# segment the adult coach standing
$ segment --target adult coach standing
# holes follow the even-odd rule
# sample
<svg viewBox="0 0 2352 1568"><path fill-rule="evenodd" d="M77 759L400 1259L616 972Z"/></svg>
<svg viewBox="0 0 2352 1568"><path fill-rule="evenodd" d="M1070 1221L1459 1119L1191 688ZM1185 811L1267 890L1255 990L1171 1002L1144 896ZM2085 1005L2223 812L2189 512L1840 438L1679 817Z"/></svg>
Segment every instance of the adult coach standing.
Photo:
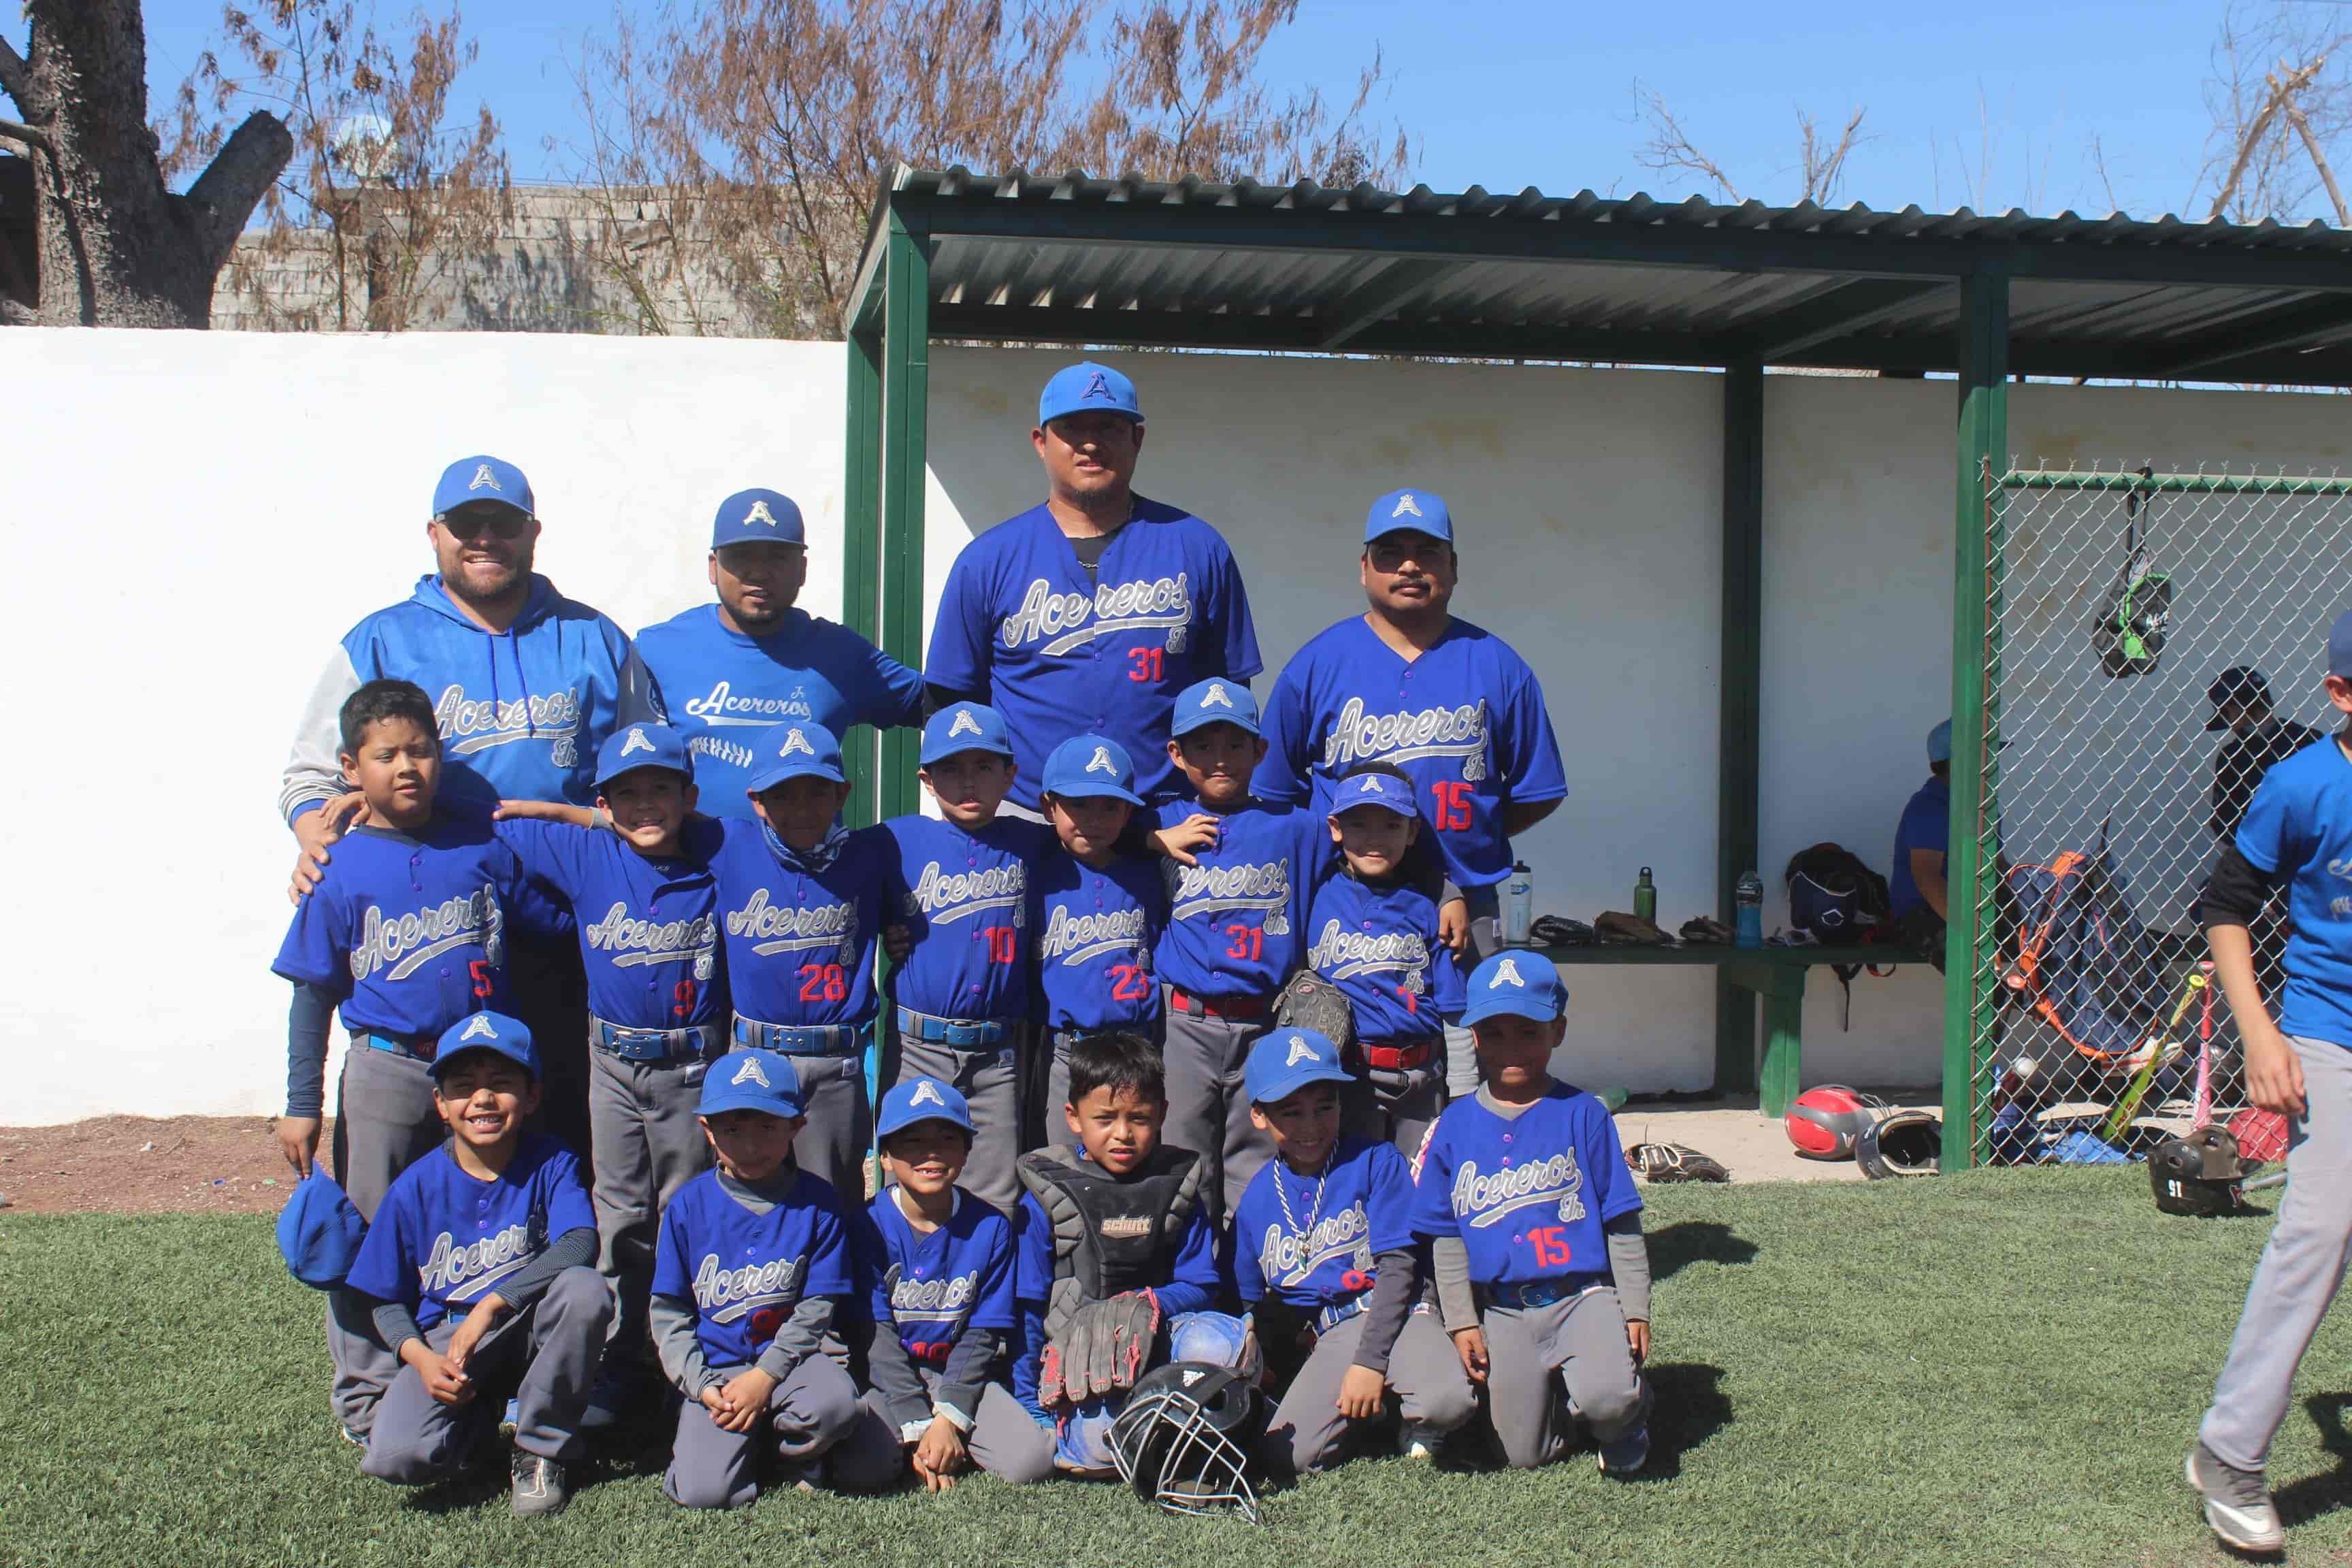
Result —
<svg viewBox="0 0 2352 1568"><path fill-rule="evenodd" d="M776 723L807 721L839 737L858 722L882 728L922 722L922 678L846 627L812 616L795 605L808 572L803 515L794 501L773 489L749 489L725 499L715 518L709 567L717 599L638 632L635 644L697 759L699 809L714 816L749 818L753 815L747 790L756 732Z"/></svg>
<svg viewBox="0 0 2352 1568"><path fill-rule="evenodd" d="M449 465L435 489L427 532L438 569L419 578L410 597L363 617L341 640L304 709L283 778L279 805L301 846L293 878L298 893L314 885L341 826L319 809L346 791L338 759L340 707L367 680L398 677L422 686L433 702L444 754L441 797L456 809L488 814L502 797L593 805L597 749L621 726L664 717L657 691L626 636L607 616L564 596L530 568L541 527L530 486L520 468L496 458L477 455ZM584 979L573 941L510 941L509 965L515 1006L542 1046L547 1129L584 1158L587 1149Z"/></svg>
<svg viewBox="0 0 2352 1568"><path fill-rule="evenodd" d="M1369 509L1359 567L1369 611L1337 623L1308 641L1279 673L1265 708L1266 752L1253 782L1261 800L1328 803L1332 784L1356 763L1378 761L1396 765L1414 781L1418 807L1470 910L1472 950L1461 959L1465 971L1497 946L1496 888L1514 863L1510 839L1551 815L1567 792L1560 759L1539 684L1525 660L1498 637L1449 614L1459 570L1452 519L1443 499L1425 489L1401 489L1378 498ZM1458 1097L1476 1088L1476 1067L1467 1029L1447 1029L1449 1091Z"/></svg>
<svg viewBox="0 0 2352 1568"><path fill-rule="evenodd" d="M1213 527L1183 510L1136 495L1130 486L1146 430L1134 383L1109 366L1084 362L1056 373L1044 389L1031 440L1048 478L1047 500L981 533L957 556L939 607L924 677L942 702L968 699L994 707L1005 718L1017 766L1009 798L1031 816L1037 813L1044 759L1063 739L1086 731L1116 739L1135 762L1138 791L1153 805L1175 797L1181 782L1165 749L1174 699L1185 687L1215 676L1245 682L1263 668L1243 581L1229 547Z"/></svg>

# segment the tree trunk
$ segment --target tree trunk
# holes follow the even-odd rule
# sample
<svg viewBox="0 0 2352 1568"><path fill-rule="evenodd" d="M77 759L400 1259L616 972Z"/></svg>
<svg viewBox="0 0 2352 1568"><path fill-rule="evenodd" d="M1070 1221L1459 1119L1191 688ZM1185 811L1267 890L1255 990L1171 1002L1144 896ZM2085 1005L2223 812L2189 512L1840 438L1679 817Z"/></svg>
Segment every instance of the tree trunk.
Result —
<svg viewBox="0 0 2352 1568"><path fill-rule="evenodd" d="M173 195L164 186L147 116L143 26L138 0L26 0L30 48L23 58L0 38L0 89L16 102L35 170L38 322L50 325L205 328L215 280L246 220L292 153L291 137L274 115L257 112L242 123L184 195Z"/></svg>

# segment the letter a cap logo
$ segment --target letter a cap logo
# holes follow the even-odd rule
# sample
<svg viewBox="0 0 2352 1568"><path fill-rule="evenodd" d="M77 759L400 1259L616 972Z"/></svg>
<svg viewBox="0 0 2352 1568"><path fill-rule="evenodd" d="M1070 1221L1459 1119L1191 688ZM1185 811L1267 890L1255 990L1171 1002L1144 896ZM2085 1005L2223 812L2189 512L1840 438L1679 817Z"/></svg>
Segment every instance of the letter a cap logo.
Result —
<svg viewBox="0 0 2352 1568"><path fill-rule="evenodd" d="M754 500L750 510L742 520L743 526L748 527L753 524L762 524L772 530L778 526L777 521L771 511L766 500L762 498Z"/></svg>
<svg viewBox="0 0 2352 1568"><path fill-rule="evenodd" d="M1413 531L1451 545L1454 537L1449 510L1442 498L1427 490L1408 489L1391 492L1375 499L1368 509L1364 542L1369 545L1388 533Z"/></svg>
<svg viewBox="0 0 2352 1568"><path fill-rule="evenodd" d="M780 758L799 754L814 755L814 750L801 728L793 727L788 732L778 754Z"/></svg>
<svg viewBox="0 0 2352 1568"><path fill-rule="evenodd" d="M480 1040L496 1041L499 1037L496 1025L488 1014L478 1014L466 1020L458 1043L462 1045Z"/></svg>
<svg viewBox="0 0 2352 1568"><path fill-rule="evenodd" d="M804 524L799 507L787 496L770 489L750 489L730 495L720 502L714 516L711 543L714 551L744 542L804 544Z"/></svg>
<svg viewBox="0 0 2352 1568"><path fill-rule="evenodd" d="M923 767L962 751L984 751L1009 757L1013 754L1003 719L994 709L973 702L959 702L935 712L925 725L919 761Z"/></svg>
<svg viewBox="0 0 2352 1568"><path fill-rule="evenodd" d="M1557 968L1536 953L1525 957L1506 952L1488 957L1474 971L1468 980L1469 1004L1463 1014L1462 1024L1468 1027L1491 1017L1508 1014L1543 1023L1562 1017L1569 994Z"/></svg>
<svg viewBox="0 0 2352 1568"><path fill-rule="evenodd" d="M1212 681L1201 698L1199 706L1202 708L1218 707L1231 710L1234 705L1227 689L1222 682Z"/></svg>
<svg viewBox="0 0 2352 1568"><path fill-rule="evenodd" d="M970 1133L973 1130L969 1110L961 1093L940 1080L927 1077L911 1079L896 1087L884 1096L876 1125L878 1139L887 1140L908 1126L924 1121L944 1121Z"/></svg>
<svg viewBox="0 0 2352 1568"><path fill-rule="evenodd" d="M1094 748L1093 754L1085 770L1089 773L1103 773L1116 777L1119 770L1111 756L1108 747L1099 745Z"/></svg>
<svg viewBox="0 0 2352 1568"><path fill-rule="evenodd" d="M1346 1084L1351 1076L1340 1064L1337 1048L1329 1039L1311 1029L1295 1028L1265 1035L1251 1049L1244 1068L1244 1092L1252 1104L1269 1105L1280 1103L1310 1085L1320 1083Z"/></svg>
<svg viewBox="0 0 2352 1568"><path fill-rule="evenodd" d="M759 1062L746 1055L730 1080L730 1086L740 1086L748 1082L754 1083L764 1089L772 1087Z"/></svg>
<svg viewBox="0 0 2352 1568"><path fill-rule="evenodd" d="M625 758L639 752L653 752L656 749L652 742L646 735L642 728L633 726L625 740L620 754Z"/></svg>
<svg viewBox="0 0 2352 1568"><path fill-rule="evenodd" d="M1422 510L1411 491L1399 492L1394 507L1390 514L1391 518L1402 517L1409 514L1417 519L1423 516Z"/></svg>
<svg viewBox="0 0 2352 1568"><path fill-rule="evenodd" d="M499 481L492 466L488 461L478 465L475 472L467 486L469 491L486 489L503 493L502 488Z"/></svg>
<svg viewBox="0 0 2352 1568"><path fill-rule="evenodd" d="M539 1060L529 1028L516 1018L484 1010L450 1026L439 1037L430 1059L428 1073L437 1083L452 1062L484 1054L493 1054L519 1065L535 1079L540 1075Z"/></svg>
<svg viewBox="0 0 2352 1568"><path fill-rule="evenodd" d="M1301 1035L1294 1033L1290 1037L1285 1061L1286 1068L1297 1066L1301 1061L1315 1061L1318 1056L1315 1047Z"/></svg>
<svg viewBox="0 0 2352 1568"><path fill-rule="evenodd" d="M955 713L947 732L950 739L968 734L976 736L981 733L981 726L972 712L967 709L960 709Z"/></svg>
<svg viewBox="0 0 2352 1568"><path fill-rule="evenodd" d="M502 506L532 516L534 500L527 479L516 466L492 456L479 454L461 458L448 465L440 476L434 493L433 515L437 521L468 504Z"/></svg>
<svg viewBox="0 0 2352 1568"><path fill-rule="evenodd" d="M757 1047L738 1050L714 1063L704 1081L698 1113L707 1118L729 1110L747 1110L782 1118L800 1117L805 1111L798 1074L788 1058L771 1050Z"/></svg>

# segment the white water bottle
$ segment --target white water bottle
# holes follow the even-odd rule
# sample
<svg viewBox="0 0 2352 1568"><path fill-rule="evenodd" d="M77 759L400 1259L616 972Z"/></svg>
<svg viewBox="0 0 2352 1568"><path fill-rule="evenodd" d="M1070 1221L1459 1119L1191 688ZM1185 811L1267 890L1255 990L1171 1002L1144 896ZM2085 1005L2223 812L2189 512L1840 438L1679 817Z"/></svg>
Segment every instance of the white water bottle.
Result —
<svg viewBox="0 0 2352 1568"><path fill-rule="evenodd" d="M1530 942L1533 915L1532 873L1525 861L1515 861L1501 887L1499 911L1502 943L1523 946Z"/></svg>

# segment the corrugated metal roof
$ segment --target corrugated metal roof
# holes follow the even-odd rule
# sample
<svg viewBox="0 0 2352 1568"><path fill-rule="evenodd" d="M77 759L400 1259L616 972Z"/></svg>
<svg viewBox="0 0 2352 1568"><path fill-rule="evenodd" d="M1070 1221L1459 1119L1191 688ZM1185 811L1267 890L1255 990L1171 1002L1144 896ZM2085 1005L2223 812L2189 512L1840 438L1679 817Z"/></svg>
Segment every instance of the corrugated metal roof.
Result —
<svg viewBox="0 0 2352 1568"><path fill-rule="evenodd" d="M2352 384L2352 232L2329 226L2029 215L1792 206L1576 195L1267 185L900 169L877 204L860 294L870 311L890 215L928 243L934 337L1706 364L1759 355L1769 363L1916 373L1953 368L1961 277L1996 268L2011 277L2011 368L2025 374Z"/></svg>

